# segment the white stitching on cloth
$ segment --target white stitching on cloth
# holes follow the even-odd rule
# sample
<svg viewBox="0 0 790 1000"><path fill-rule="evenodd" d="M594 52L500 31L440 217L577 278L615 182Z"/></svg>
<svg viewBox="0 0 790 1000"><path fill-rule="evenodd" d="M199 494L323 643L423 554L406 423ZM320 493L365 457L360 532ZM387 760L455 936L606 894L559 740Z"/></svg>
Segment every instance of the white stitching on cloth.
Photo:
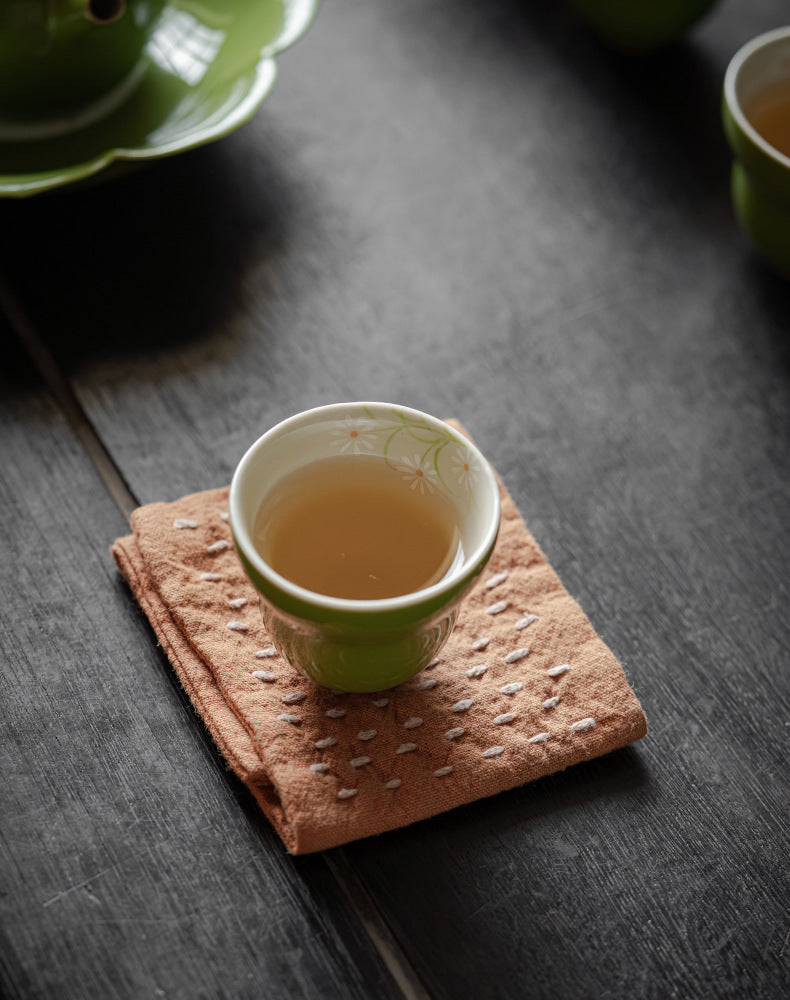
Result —
<svg viewBox="0 0 790 1000"><path fill-rule="evenodd" d="M435 678L424 678L415 683L415 690L431 690L437 686L438 682Z"/></svg>

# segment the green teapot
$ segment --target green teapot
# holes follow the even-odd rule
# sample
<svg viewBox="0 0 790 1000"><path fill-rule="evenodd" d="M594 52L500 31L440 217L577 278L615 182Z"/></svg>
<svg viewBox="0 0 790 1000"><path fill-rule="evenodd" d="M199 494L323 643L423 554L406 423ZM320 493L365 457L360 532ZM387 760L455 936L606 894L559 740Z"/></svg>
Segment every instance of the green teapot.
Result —
<svg viewBox="0 0 790 1000"><path fill-rule="evenodd" d="M164 0L0 0L0 119L53 115L81 107L107 95L132 74L161 12Z"/></svg>

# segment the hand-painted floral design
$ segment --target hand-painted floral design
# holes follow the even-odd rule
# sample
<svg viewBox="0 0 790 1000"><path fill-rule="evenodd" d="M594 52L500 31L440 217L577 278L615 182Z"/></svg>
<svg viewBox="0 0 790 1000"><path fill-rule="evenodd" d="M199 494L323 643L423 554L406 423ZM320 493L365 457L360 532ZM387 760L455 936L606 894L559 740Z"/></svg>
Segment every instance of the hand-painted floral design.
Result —
<svg viewBox="0 0 790 1000"><path fill-rule="evenodd" d="M395 471L410 483L411 488L423 494L432 492L437 488L456 498L463 498L466 505L475 505L475 487L481 471L462 437L450 427L439 428L394 407L384 412L366 407L363 411L364 416L348 413L333 431L334 442L340 453L379 456Z"/></svg>
<svg viewBox="0 0 790 1000"><path fill-rule="evenodd" d="M477 479L478 471L476 464L472 456L466 448L458 447L454 453L451 460L453 472L456 478L456 481L463 492L471 492Z"/></svg>
<svg viewBox="0 0 790 1000"><path fill-rule="evenodd" d="M420 494L433 493L439 481L437 473L429 462L416 454L410 459L404 455L401 460L401 465L395 467L401 473L403 480L409 481L411 490L419 490Z"/></svg>
<svg viewBox="0 0 790 1000"><path fill-rule="evenodd" d="M347 417L343 420L343 426L332 432L341 453L358 454L375 454L375 434L377 429L369 420Z"/></svg>

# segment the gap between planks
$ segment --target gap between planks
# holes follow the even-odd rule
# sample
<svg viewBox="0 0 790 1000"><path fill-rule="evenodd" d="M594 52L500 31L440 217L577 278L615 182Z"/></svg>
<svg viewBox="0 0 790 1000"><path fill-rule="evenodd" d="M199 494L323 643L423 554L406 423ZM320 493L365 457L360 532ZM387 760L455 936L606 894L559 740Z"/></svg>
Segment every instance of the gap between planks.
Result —
<svg viewBox="0 0 790 1000"><path fill-rule="evenodd" d="M353 869L343 848L339 847L322 854L324 860L346 897L372 943L406 1000L431 1000L431 996L423 985L411 963L407 959L372 897Z"/></svg>
<svg viewBox="0 0 790 1000"><path fill-rule="evenodd" d="M83 409L68 378L64 375L51 352L38 333L18 299L0 274L0 309L5 313L11 327L65 418L89 457L106 489L126 518L140 505ZM367 936L405 1000L431 1000L431 996L424 987L411 964L402 951L373 898L355 873L341 847L321 855L331 874L343 893Z"/></svg>

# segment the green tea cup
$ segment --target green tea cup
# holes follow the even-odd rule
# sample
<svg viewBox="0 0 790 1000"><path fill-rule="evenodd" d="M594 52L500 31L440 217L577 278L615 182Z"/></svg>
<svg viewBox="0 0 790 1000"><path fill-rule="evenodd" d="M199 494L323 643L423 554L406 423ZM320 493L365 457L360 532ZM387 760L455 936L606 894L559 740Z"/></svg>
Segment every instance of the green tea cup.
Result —
<svg viewBox="0 0 790 1000"><path fill-rule="evenodd" d="M637 52L658 49L678 39L709 11L716 0L571 0L573 7L601 38L613 47L625 51Z"/></svg>
<svg viewBox="0 0 790 1000"><path fill-rule="evenodd" d="M245 570L259 594L264 623L273 642L289 662L316 683L337 690L356 692L384 691L409 679L433 661L451 632L460 604L489 560L497 537L500 515L499 489L494 473L476 446L443 421L412 408L377 402L354 402L322 406L293 416L268 431L249 448L236 469L230 489L229 514L234 541ZM408 481L415 494L427 497L436 490L452 503L460 533L460 547L449 571L439 582L400 596L371 600L349 599L313 592L287 579L268 564L254 544L256 519L265 495L293 471L341 453L353 460L379 461L396 490Z"/></svg>
<svg viewBox="0 0 790 1000"><path fill-rule="evenodd" d="M757 130L750 119L755 101L766 90L785 84L790 96L790 27L783 27L758 36L743 46L732 59L725 74L722 99L722 115L724 131L734 155L731 173L731 193L736 219L753 246L778 273L790 278L790 158L770 143Z"/></svg>

